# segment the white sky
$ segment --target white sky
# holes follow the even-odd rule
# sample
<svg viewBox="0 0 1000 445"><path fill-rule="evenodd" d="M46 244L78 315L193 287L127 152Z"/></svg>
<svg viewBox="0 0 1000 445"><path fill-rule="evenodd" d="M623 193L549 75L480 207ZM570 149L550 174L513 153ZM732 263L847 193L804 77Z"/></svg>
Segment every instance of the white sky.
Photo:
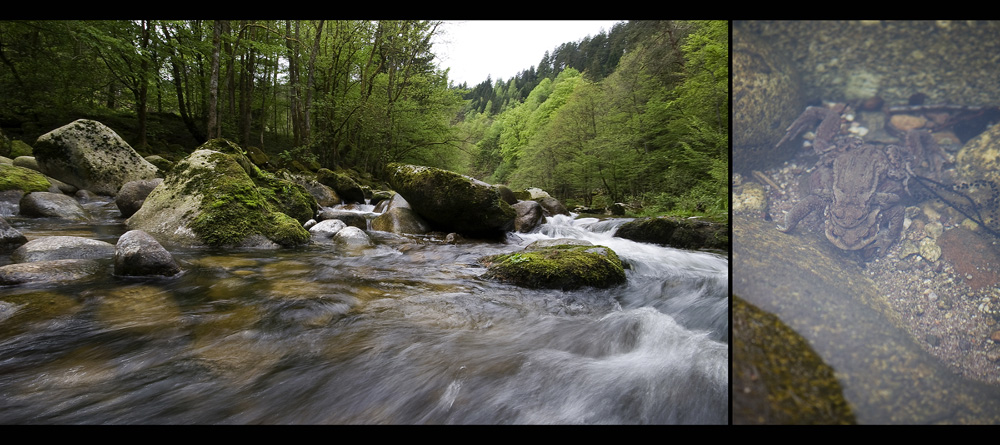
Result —
<svg viewBox="0 0 1000 445"><path fill-rule="evenodd" d="M504 20L497 21L477 20L462 21L445 21L434 38L432 51L438 56L436 62L441 69L450 68L448 79L454 86L466 82L470 88L484 81L489 76L494 82L499 79L507 80L532 66L536 67L546 51L551 52L562 43L578 41L587 36L595 36L602 30L609 33L613 25L622 20L526 20L522 21Z"/></svg>

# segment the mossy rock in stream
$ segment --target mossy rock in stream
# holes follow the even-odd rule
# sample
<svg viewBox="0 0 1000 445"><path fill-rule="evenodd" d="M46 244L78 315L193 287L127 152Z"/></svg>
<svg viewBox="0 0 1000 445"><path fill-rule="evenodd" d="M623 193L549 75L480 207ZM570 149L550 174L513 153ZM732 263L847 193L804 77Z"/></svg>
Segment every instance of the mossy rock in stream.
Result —
<svg viewBox="0 0 1000 445"><path fill-rule="evenodd" d="M247 172L260 172L238 149L235 145L223 140L213 140L205 144L175 166L160 185L148 195L141 209L125 222L129 230L142 229L162 242L189 245L260 247L292 246L308 243L310 235L295 218L280 211L281 207L275 203L281 190L267 187L272 181L262 179L259 186ZM312 198L303 188L302 193Z"/></svg>
<svg viewBox="0 0 1000 445"><path fill-rule="evenodd" d="M391 164L387 166L386 172L390 186L409 203L412 209L430 223L435 229L445 232L456 232L467 236L488 238L497 237L513 229L516 212L502 197L500 191L494 186L454 172L430 167L400 164Z"/></svg>
<svg viewBox="0 0 1000 445"><path fill-rule="evenodd" d="M587 286L592 287L605 288L624 283L626 278L622 262L614 251L604 246L571 242L575 240L559 240L565 244L553 243L541 246L533 244L518 252L485 257L479 260L489 268L483 277L530 288L545 288L569 290Z"/></svg>
<svg viewBox="0 0 1000 445"><path fill-rule="evenodd" d="M36 191L43 192L48 190L52 184L43 174L34 170L10 164L6 164L0 163L0 191L13 190L20 190L28 193Z"/></svg>
<svg viewBox="0 0 1000 445"><path fill-rule="evenodd" d="M733 424L852 424L856 421L832 368L813 351L808 342L776 317L734 296L732 305L733 329L733 361L732 394Z"/></svg>
<svg viewBox="0 0 1000 445"><path fill-rule="evenodd" d="M714 222L691 218L685 219L667 216L642 218L624 223L617 229L615 236L645 243L653 243L680 249L710 249L728 251L730 246L730 232L728 224Z"/></svg>

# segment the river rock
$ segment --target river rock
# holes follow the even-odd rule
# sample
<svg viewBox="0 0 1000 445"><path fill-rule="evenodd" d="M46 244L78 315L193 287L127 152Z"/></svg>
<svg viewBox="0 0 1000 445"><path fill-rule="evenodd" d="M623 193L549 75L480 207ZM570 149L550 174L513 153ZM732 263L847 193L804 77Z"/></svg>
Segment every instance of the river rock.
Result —
<svg viewBox="0 0 1000 445"><path fill-rule="evenodd" d="M11 226L1 215L0 218L0 253L6 253L16 249L28 242L27 238L19 231Z"/></svg>
<svg viewBox="0 0 1000 445"><path fill-rule="evenodd" d="M320 207L330 207L341 204L342 200L332 188L315 180L309 180L296 177L295 182L301 185L311 194Z"/></svg>
<svg viewBox="0 0 1000 445"><path fill-rule="evenodd" d="M352 249L372 247L374 245L370 237L362 230L356 227L349 226L337 232L332 239L339 245Z"/></svg>
<svg viewBox="0 0 1000 445"><path fill-rule="evenodd" d="M175 166L160 185L149 194L141 208L125 222L130 230L143 230L163 242L197 246L226 246L271 248L305 244L311 237L299 221L284 213L275 210L272 204L247 173L248 169L257 169L244 156L224 153L213 148L226 149L222 146L232 144L224 140L213 140L205 144ZM272 188L268 195L277 193Z"/></svg>
<svg viewBox="0 0 1000 445"><path fill-rule="evenodd" d="M540 203L533 201L520 201L512 206L517 213L517 216L514 222L514 227L517 232L526 233L532 231L542 220L544 216L544 211Z"/></svg>
<svg viewBox="0 0 1000 445"><path fill-rule="evenodd" d="M317 220L321 222L326 220L335 219L343 221L348 226L352 226L357 227L363 230L367 229L368 223L365 216L358 212L343 210L322 210L317 216Z"/></svg>
<svg viewBox="0 0 1000 445"><path fill-rule="evenodd" d="M534 200L541 205L545 216L564 215L568 216L571 214L564 205L558 200L550 196L542 196Z"/></svg>
<svg viewBox="0 0 1000 445"><path fill-rule="evenodd" d="M142 230L131 230L122 235L115 246L114 255L114 267L116 275L133 276L174 276L182 270L168 251L159 244L155 238Z"/></svg>
<svg viewBox="0 0 1000 445"><path fill-rule="evenodd" d="M542 246L529 246L518 252L485 257L479 260L488 267L483 277L530 288L545 288L569 290L586 286L604 288L625 283L626 278L622 262L613 250L604 246L572 243Z"/></svg>
<svg viewBox="0 0 1000 445"><path fill-rule="evenodd" d="M11 217L19 214L19 201L24 197L24 192L20 190L6 190L4 191L0 191L0 217Z"/></svg>
<svg viewBox="0 0 1000 445"><path fill-rule="evenodd" d="M155 179L132 181L125 183L117 193L115 197L115 203L123 218L128 218L138 211L149 194L154 188L163 182L163 178L153 178Z"/></svg>
<svg viewBox="0 0 1000 445"><path fill-rule="evenodd" d="M11 255L11 260L16 263L44 261L66 259L110 259L114 254L114 245L103 241L74 236L46 236L29 241L15 250Z"/></svg>
<svg viewBox="0 0 1000 445"><path fill-rule="evenodd" d="M328 219L319 222L311 226L308 230L312 235L322 238L330 238L332 237L348 226L344 221L337 219Z"/></svg>
<svg viewBox="0 0 1000 445"><path fill-rule="evenodd" d="M30 169L35 171L42 172L37 161L35 157L31 156L19 156L14 158L12 164L19 167L26 168Z"/></svg>
<svg viewBox="0 0 1000 445"><path fill-rule="evenodd" d="M20 214L24 216L35 217L52 217L73 220L84 220L88 219L87 213L80 203L72 197L60 193L42 192L32 192L23 196L19 203Z"/></svg>
<svg viewBox="0 0 1000 445"><path fill-rule="evenodd" d="M359 184L349 176L339 172L335 172L321 167L317 172L317 181L329 187L335 191L337 195L341 197L344 203L364 203L365 199L364 192Z"/></svg>
<svg viewBox="0 0 1000 445"><path fill-rule="evenodd" d="M729 251L729 228L728 224L712 222L699 219L683 219L665 216L660 217L640 218L623 224L617 229L615 236L639 242L657 244L682 249L712 249Z"/></svg>
<svg viewBox="0 0 1000 445"><path fill-rule="evenodd" d="M412 209L408 202L400 195L397 193L393 193L388 199L384 199L375 206L373 211L376 213L384 213L390 209L398 207Z"/></svg>
<svg viewBox="0 0 1000 445"><path fill-rule="evenodd" d="M96 275L102 272L106 268L101 260L91 259L63 259L11 264L0 267L0 285L14 285L31 283L76 281Z"/></svg>
<svg viewBox="0 0 1000 445"><path fill-rule="evenodd" d="M93 120L80 119L43 135L38 138L33 151L41 171L47 175L82 189L86 189L102 195L114 195L127 182L135 180L152 179L157 176L158 169L143 158L115 132L101 123Z"/></svg>
<svg viewBox="0 0 1000 445"><path fill-rule="evenodd" d="M371 224L373 230L403 234L425 234L430 232L430 225L412 209L400 207L395 207L381 214L373 219Z"/></svg>
<svg viewBox="0 0 1000 445"><path fill-rule="evenodd" d="M446 232L455 232L474 237L498 237L513 229L514 221L517 215L513 208L502 199L496 187L467 176L445 170L429 167L399 164L390 164L386 171L390 186L399 194L403 196L416 212L430 223L433 228Z"/></svg>

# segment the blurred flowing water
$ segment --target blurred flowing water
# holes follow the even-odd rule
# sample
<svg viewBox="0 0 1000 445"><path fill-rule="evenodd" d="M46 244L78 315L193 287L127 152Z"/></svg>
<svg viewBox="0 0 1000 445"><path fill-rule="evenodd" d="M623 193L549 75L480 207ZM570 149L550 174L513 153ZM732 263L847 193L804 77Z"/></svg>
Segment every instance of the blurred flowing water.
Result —
<svg viewBox="0 0 1000 445"><path fill-rule="evenodd" d="M82 282L0 287L0 423L308 424L331 423L380 424L724 424L728 422L728 259L724 256L637 243L611 236L623 219L555 217L531 234L511 234L506 241L450 244L436 236L406 237L372 231L377 247L349 252L327 241L296 249L246 250L169 249L186 272L169 279L115 277L110 273ZM537 239L581 238L613 249L628 265L626 285L600 290L531 290L485 280L479 257L518 250ZM113 242L126 230L107 204L94 203L91 211L101 216L95 223L74 225L52 220L11 217L7 220L29 237L72 234Z"/></svg>

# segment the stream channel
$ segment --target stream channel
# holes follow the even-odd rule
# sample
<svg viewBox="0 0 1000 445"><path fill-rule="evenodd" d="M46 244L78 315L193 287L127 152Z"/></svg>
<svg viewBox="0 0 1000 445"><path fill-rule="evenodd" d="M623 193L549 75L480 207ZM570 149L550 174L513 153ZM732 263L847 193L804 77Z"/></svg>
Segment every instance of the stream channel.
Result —
<svg viewBox="0 0 1000 445"><path fill-rule="evenodd" d="M85 281L0 287L0 424L724 424L728 422L729 334L728 257L639 243L611 236L624 219L571 218L558 215L528 234L509 234L504 242L467 241L449 245L441 236L402 236L370 231L376 246L358 251L345 251L325 240L299 248L275 250L192 249L166 246L185 272L173 278L116 278L110 259L107 273ZM626 284L608 289L532 290L482 279L481 256L516 251L533 241L548 238L576 238L611 247L628 266ZM126 227L112 202L86 203L95 220L85 223L4 215L8 222L30 239L54 235L82 236L115 243ZM1 255L0 266L9 263L9 255Z"/></svg>

